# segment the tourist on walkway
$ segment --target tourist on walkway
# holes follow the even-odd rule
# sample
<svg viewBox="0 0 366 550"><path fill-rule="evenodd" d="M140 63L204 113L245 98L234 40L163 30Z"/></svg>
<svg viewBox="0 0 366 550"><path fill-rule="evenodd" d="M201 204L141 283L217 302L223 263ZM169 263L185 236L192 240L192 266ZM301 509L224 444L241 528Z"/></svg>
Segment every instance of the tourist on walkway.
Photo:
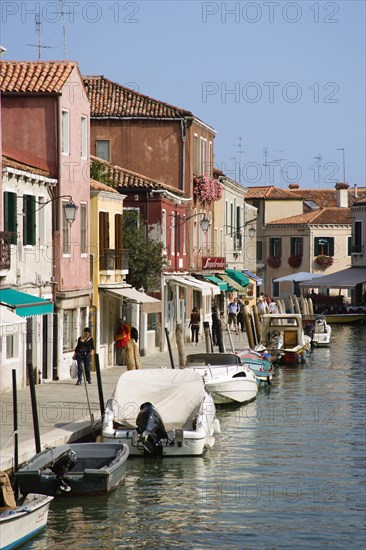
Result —
<svg viewBox="0 0 366 550"><path fill-rule="evenodd" d="M238 299L234 297L233 301L230 302L228 306L228 328L230 329L232 324L234 325L234 329L237 334L238 334L238 330L237 317L239 310Z"/></svg>
<svg viewBox="0 0 366 550"><path fill-rule="evenodd" d="M78 339L73 358L77 360L78 368L78 379L76 384L80 385L82 381L83 371L84 366L86 379L89 385L91 384L90 365L91 361L91 357L94 352L94 343L93 339L90 335L90 330L87 326L84 330L83 335L78 338Z"/></svg>
<svg viewBox="0 0 366 550"><path fill-rule="evenodd" d="M198 345L199 330L200 324L200 314L197 308L195 306L192 311L189 326L191 329L191 339L192 345Z"/></svg>

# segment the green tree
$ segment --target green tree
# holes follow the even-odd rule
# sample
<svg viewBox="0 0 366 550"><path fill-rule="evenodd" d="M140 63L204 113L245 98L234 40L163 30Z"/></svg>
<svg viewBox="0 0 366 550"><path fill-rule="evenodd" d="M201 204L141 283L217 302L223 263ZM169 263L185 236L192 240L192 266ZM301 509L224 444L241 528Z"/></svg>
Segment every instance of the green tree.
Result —
<svg viewBox="0 0 366 550"><path fill-rule="evenodd" d="M161 276L164 268L165 262L163 255L163 244L147 236L147 226L142 219L138 211L134 210L124 210L124 233L123 237L124 241L124 248L129 250L129 273L126 279L129 284L138 289L143 287L145 291L152 291L159 290L161 285Z"/></svg>
<svg viewBox="0 0 366 550"><path fill-rule="evenodd" d="M113 187L113 182L109 175L108 170L108 168L100 162L95 160L93 160L90 167L90 178L110 186Z"/></svg>

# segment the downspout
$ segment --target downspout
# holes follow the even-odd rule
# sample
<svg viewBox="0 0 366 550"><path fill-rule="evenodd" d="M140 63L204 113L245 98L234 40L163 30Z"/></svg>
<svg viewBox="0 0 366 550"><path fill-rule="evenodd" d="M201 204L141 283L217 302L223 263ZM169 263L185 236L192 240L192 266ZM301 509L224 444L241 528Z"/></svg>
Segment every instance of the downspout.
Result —
<svg viewBox="0 0 366 550"><path fill-rule="evenodd" d="M58 380L58 339L59 335L58 326L58 320L57 299L56 294L58 282L56 276L56 260L57 256L56 243L56 233L59 221L58 210L58 202L57 200L52 203L52 231L53 243L52 248L53 252L52 257L53 291L54 312L53 313L53 355L52 380ZM58 163L58 181L56 191L56 196L60 194L60 180L61 170L59 154L60 154L59 148L60 140L60 94L57 97L57 104L56 123L57 127L56 136L56 147Z"/></svg>

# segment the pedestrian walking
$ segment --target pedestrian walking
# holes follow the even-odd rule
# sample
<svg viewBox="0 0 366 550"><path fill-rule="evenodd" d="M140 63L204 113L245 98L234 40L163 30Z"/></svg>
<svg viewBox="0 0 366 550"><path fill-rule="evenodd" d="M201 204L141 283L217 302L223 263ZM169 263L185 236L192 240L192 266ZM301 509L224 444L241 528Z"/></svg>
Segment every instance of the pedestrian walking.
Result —
<svg viewBox="0 0 366 550"><path fill-rule="evenodd" d="M199 332L200 322L200 314L197 308L198 307L194 307L192 311L189 326L191 329L191 339L192 345L198 345Z"/></svg>
<svg viewBox="0 0 366 550"><path fill-rule="evenodd" d="M237 334L238 334L238 329L237 316L239 311L238 300L237 298L234 298L232 302L229 303L228 308L228 326L230 330L232 324L234 325L234 329Z"/></svg>
<svg viewBox="0 0 366 550"><path fill-rule="evenodd" d="M91 357L94 352L94 343L93 339L90 334L90 328L84 327L83 335L78 338L77 344L75 348L73 359L76 359L78 366L78 379L76 384L80 385L82 381L83 371L84 366L86 381L87 379L88 384L91 384L91 376L90 371Z"/></svg>

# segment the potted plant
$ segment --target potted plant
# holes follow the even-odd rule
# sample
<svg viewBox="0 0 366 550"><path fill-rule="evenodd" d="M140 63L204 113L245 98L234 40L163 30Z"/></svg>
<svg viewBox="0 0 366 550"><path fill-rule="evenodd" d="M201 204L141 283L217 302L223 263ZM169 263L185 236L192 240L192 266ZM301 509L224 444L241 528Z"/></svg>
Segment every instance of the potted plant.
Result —
<svg viewBox="0 0 366 550"><path fill-rule="evenodd" d="M293 255L288 258L288 262L291 267L296 268L300 266L302 262L302 255Z"/></svg>
<svg viewBox="0 0 366 550"><path fill-rule="evenodd" d="M318 267L322 269L325 269L333 265L333 257L331 256L324 255L320 255L316 257L315 258L314 260Z"/></svg>
<svg viewBox="0 0 366 550"><path fill-rule="evenodd" d="M272 255L274 256L269 256L267 259L267 263L270 267L275 268L276 268L280 267L281 263L281 256L277 255Z"/></svg>

